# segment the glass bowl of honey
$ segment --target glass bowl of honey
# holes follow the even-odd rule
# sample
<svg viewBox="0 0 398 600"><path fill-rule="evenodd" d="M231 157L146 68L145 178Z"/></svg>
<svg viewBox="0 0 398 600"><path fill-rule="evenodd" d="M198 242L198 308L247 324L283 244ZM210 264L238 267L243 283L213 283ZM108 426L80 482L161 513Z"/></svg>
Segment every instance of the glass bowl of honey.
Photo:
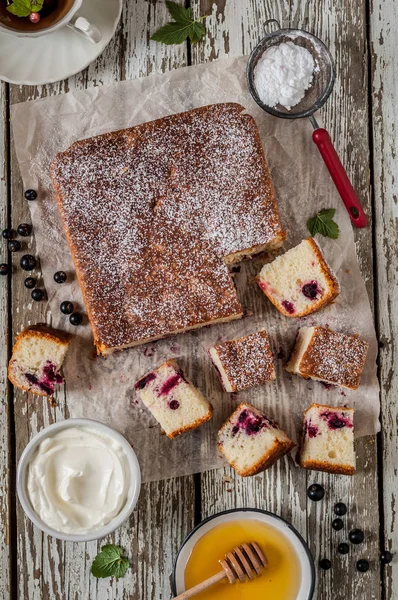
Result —
<svg viewBox="0 0 398 600"><path fill-rule="evenodd" d="M234 548L242 544L254 541L258 543L266 557L268 564L261 575L243 583L237 581L231 585L226 578L195 596L199 600L263 600L268 597L274 600L312 600L315 584L315 569L313 559L305 541L293 526L277 515L260 509L242 508L225 511L212 516L202 522L190 533L181 546L175 562L172 581L173 593L177 595L221 571L219 561Z"/></svg>

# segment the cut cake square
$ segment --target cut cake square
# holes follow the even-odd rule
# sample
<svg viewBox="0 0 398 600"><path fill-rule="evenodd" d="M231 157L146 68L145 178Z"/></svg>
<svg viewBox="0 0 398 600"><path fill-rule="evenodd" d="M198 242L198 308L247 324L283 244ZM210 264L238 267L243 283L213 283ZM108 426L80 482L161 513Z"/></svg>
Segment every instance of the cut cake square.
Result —
<svg viewBox="0 0 398 600"><path fill-rule="evenodd" d="M362 340L356 335L343 334L324 327L318 326L314 327L304 327L299 329L293 351L289 361L285 368L289 372L304 377L330 384L344 387L355 390L359 387L361 374L363 370L369 345L366 341Z"/></svg>
<svg viewBox="0 0 398 600"><path fill-rule="evenodd" d="M338 408L320 405L314 403L305 411L304 416L301 443L298 459L300 466L306 469L310 469L345 475L353 475L355 471L354 430L354 409L344 407Z"/></svg>
<svg viewBox="0 0 398 600"><path fill-rule="evenodd" d="M59 207L98 353L105 355L118 350L205 325L240 318L244 315L227 265L259 252L278 248L285 238L258 130L254 120L240 104L226 103L202 107L123 130L76 142L70 148L56 156L50 170Z"/></svg>
<svg viewBox="0 0 398 600"><path fill-rule="evenodd" d="M224 388L228 392L234 392L239 391L274 380L276 378L273 360L273 355L268 336L265 330L260 331L234 340L224 342L216 345L209 350L210 355L216 369L219 374L220 380Z"/></svg>
<svg viewBox="0 0 398 600"><path fill-rule="evenodd" d="M212 406L199 390L188 381L175 360L170 359L155 370L147 374L135 383L135 389L142 401L159 423L170 440L187 431L197 428L212 417Z"/></svg>
<svg viewBox="0 0 398 600"><path fill-rule="evenodd" d="M278 424L268 418L260 411L249 403L241 403L222 426L218 433L218 447L232 467L243 477L254 475L265 470L290 451L295 445L289 438L285 432L279 428Z"/></svg>
<svg viewBox="0 0 398 600"><path fill-rule="evenodd" d="M72 336L65 332L51 328L42 323L27 328L18 335L15 342L8 368L8 379L16 386L23 390L43 396L50 396L54 393L56 386L63 383L64 379L60 372L61 367L67 352Z"/></svg>
<svg viewBox="0 0 398 600"><path fill-rule="evenodd" d="M301 317L319 310L331 302L338 296L340 289L336 276L328 265L319 246L313 238L308 238L299 244L263 267L257 278L258 283L263 292L282 314L289 317Z"/></svg>

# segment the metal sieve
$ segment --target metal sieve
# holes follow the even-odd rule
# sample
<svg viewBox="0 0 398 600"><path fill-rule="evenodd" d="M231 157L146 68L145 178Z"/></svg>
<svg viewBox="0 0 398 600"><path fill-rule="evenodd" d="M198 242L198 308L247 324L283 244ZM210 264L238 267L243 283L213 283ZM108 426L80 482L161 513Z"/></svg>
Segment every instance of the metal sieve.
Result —
<svg viewBox="0 0 398 600"><path fill-rule="evenodd" d="M308 117L314 127L313 140L316 144L343 201L353 224L359 228L367 226L367 220L356 194L341 162L335 150L328 132L319 126L313 114L322 107L331 94L335 80L335 71L332 57L329 50L321 40L312 34L300 29L281 29L279 22L273 18L265 22L265 27L275 23L277 29L268 33L259 43L252 52L247 67L247 81L249 90L254 99L263 110L274 116L287 119L292 119ZM264 104L258 95L254 81L254 71L258 61L264 52L270 47L289 41L307 49L312 55L315 65L311 87L307 90L303 99L295 106L289 110L282 106L271 107Z"/></svg>

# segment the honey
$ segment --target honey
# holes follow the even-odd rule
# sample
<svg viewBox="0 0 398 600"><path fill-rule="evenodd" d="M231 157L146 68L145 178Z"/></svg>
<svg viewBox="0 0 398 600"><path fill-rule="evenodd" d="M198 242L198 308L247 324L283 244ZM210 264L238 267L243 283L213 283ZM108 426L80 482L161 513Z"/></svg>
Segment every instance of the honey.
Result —
<svg viewBox="0 0 398 600"><path fill-rule="evenodd" d="M185 569L185 585L187 589L206 579L221 570L218 560L235 547L245 542L256 541L260 546L268 560L268 564L262 575L244 583L237 582L231 585L226 579L195 596L198 600L263 600L267 598L274 600L296 600L298 595L301 581L301 572L299 559L295 550L289 540L276 528L259 520L231 521L214 527L200 538L193 548Z"/></svg>

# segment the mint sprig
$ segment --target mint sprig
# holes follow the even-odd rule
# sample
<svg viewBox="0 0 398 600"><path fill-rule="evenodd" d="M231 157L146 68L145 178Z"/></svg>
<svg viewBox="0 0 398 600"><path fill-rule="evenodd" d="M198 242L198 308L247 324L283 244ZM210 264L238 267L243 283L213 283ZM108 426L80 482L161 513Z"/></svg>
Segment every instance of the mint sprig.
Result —
<svg viewBox="0 0 398 600"><path fill-rule="evenodd" d="M310 232L312 237L318 233L325 237L329 237L336 240L339 236L339 225L333 220L336 210L337 209L331 208L329 209L323 209L317 213L314 217L310 218L307 222L307 227Z"/></svg>
<svg viewBox="0 0 398 600"><path fill-rule="evenodd" d="M167 45L180 44L184 42L189 37L191 43L196 43L204 36L206 31L203 21L206 17L204 16L197 19L192 19L192 9L183 6L171 0L166 0L166 6L171 16L174 20L161 27L151 37L152 40L163 43Z"/></svg>
<svg viewBox="0 0 398 600"><path fill-rule="evenodd" d="M105 578L113 576L117 578L123 577L130 565L128 558L124 556L124 550L119 546L109 544L102 547L101 552L98 553L93 562L91 569L92 575L98 578Z"/></svg>
<svg viewBox="0 0 398 600"><path fill-rule="evenodd" d="M12 4L6 7L7 11L18 17L28 17L32 12L35 13L39 12L43 7L44 0L13 0Z"/></svg>

